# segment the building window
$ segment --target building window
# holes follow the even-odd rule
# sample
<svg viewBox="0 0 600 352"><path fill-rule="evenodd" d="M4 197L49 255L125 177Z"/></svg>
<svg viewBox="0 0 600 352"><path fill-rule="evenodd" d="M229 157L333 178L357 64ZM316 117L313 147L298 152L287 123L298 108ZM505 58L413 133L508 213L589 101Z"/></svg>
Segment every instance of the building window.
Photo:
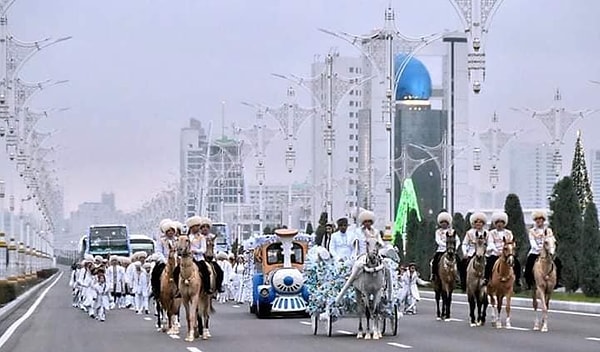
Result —
<svg viewBox="0 0 600 352"><path fill-rule="evenodd" d="M354 67L349 67L349 73L354 73Z"/></svg>
<svg viewBox="0 0 600 352"><path fill-rule="evenodd" d="M354 129L354 123L350 123L349 126L350 129Z"/></svg>
<svg viewBox="0 0 600 352"><path fill-rule="evenodd" d="M352 117L350 118L354 117L355 113L354 115L354 112L349 112L349 117Z"/></svg>
<svg viewBox="0 0 600 352"><path fill-rule="evenodd" d="M349 101L349 106L353 107L354 105L354 101L350 100L352 101Z"/></svg>
<svg viewBox="0 0 600 352"><path fill-rule="evenodd" d="M354 90L350 90L349 93L349 95L354 95Z"/></svg>
<svg viewBox="0 0 600 352"><path fill-rule="evenodd" d="M350 146L349 147L349 151L354 151L354 146L352 145Z"/></svg>
<svg viewBox="0 0 600 352"><path fill-rule="evenodd" d="M350 135L349 138L350 140L354 140L354 135Z"/></svg>
<svg viewBox="0 0 600 352"><path fill-rule="evenodd" d="M354 161L354 157L349 157L349 162L353 162Z"/></svg>

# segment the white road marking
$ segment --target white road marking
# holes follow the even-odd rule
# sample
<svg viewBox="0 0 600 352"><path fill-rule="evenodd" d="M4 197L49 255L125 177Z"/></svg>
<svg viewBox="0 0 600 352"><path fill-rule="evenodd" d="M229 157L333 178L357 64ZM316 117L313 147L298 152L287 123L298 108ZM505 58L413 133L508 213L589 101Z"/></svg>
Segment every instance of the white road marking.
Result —
<svg viewBox="0 0 600 352"><path fill-rule="evenodd" d="M181 338L177 335L168 335L173 339L178 339Z"/></svg>
<svg viewBox="0 0 600 352"><path fill-rule="evenodd" d="M449 318L451 319L447 319L446 321L453 322L462 322L465 320L461 319L455 318Z"/></svg>
<svg viewBox="0 0 600 352"><path fill-rule="evenodd" d="M240 306L238 305L234 305L231 307L236 308L240 308Z"/></svg>
<svg viewBox="0 0 600 352"><path fill-rule="evenodd" d="M310 322L301 321L298 323L305 325L312 325L312 323Z"/></svg>
<svg viewBox="0 0 600 352"><path fill-rule="evenodd" d="M153 319L149 317L144 317L144 320L149 321L151 321Z"/></svg>
<svg viewBox="0 0 600 352"><path fill-rule="evenodd" d="M513 327L515 326L507 328L505 328L509 330L524 331L530 331L530 329L529 328Z"/></svg>
<svg viewBox="0 0 600 352"><path fill-rule="evenodd" d="M596 341L600 342L600 338L594 337L588 337L584 339L591 341Z"/></svg>
<svg viewBox="0 0 600 352"><path fill-rule="evenodd" d="M349 331L343 330L337 330L336 332L341 334L348 335L354 335L355 333Z"/></svg>
<svg viewBox="0 0 600 352"><path fill-rule="evenodd" d="M32 306L27 310L25 314L12 324L0 338L0 348L5 344L14 333L21 324L25 321L34 313L36 309L47 294L55 285L63 275L63 272L61 272L51 285L46 288L36 300Z"/></svg>
<svg viewBox="0 0 600 352"><path fill-rule="evenodd" d="M187 347L187 350L190 352L202 352L201 350L195 347Z"/></svg>
<svg viewBox="0 0 600 352"><path fill-rule="evenodd" d="M600 314L596 313L589 313L572 311L558 310L551 310L553 309L549 310L550 313L554 313L570 315L578 316L595 317L600 318ZM518 307L512 306L511 309L516 310L534 311L533 310L533 308L525 307ZM468 305L468 302L452 301L452 304ZM435 302L435 299L429 298L421 298L422 301L428 301Z"/></svg>
<svg viewBox="0 0 600 352"><path fill-rule="evenodd" d="M410 349L413 347L411 346L402 344L393 342L389 342L388 345L404 349Z"/></svg>

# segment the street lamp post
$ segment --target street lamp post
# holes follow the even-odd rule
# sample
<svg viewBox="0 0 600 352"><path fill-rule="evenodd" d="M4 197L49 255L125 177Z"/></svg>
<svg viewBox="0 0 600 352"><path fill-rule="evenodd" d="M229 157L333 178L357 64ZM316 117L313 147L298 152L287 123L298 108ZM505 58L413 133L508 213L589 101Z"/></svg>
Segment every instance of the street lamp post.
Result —
<svg viewBox="0 0 600 352"><path fill-rule="evenodd" d="M554 96L554 101L557 106L553 106L544 111L536 111L529 108L518 109L514 108L512 109L523 112L540 121L546 129L552 139L551 145L554 147L553 161L556 179L558 180L562 172L562 157L560 149L563 143L564 137L569 128L579 119L598 111L589 109L572 111L567 111L562 102L561 91L557 89Z"/></svg>
<svg viewBox="0 0 600 352"><path fill-rule="evenodd" d="M292 228L292 217L291 213L292 201L292 183L291 175L295 166L296 154L294 147L294 142L297 138L297 135L301 126L306 119L314 113L314 109L308 109L300 107L295 101L295 90L290 86L287 91L287 95L288 101L278 108L267 108L266 112L273 116L279 124L284 136L284 140L288 143L285 155L286 166L290 176L290 180L288 188L288 227Z"/></svg>
<svg viewBox="0 0 600 352"><path fill-rule="evenodd" d="M468 57L468 66L469 78L472 82L472 88L475 93L480 93L482 84L485 80L485 65L486 61L484 46L486 42L485 35L488 33L492 18L500 6L503 0L450 0L465 26L465 31L468 35L471 48Z"/></svg>
<svg viewBox="0 0 600 352"><path fill-rule="evenodd" d="M418 38L410 38L400 33L396 27L394 10L391 5L385 11L385 23L382 29L376 31L367 36L359 36L341 32L337 33L322 29L320 31L334 36L347 42L357 48L370 63L380 78L386 82L385 95L383 103L385 107L382 116L387 134L388 147L387 160L387 186L386 191L389 195L387 202L388 212L387 216L388 222L392 222L394 218L395 185L394 180L395 158L394 154L395 128L395 94L398 81L409 62L417 52L438 39L442 38L442 34L435 34ZM399 66L395 67L395 59L396 53L408 53ZM365 192L370 195L372 184L363 184L370 189ZM377 44L383 41L383 49ZM372 159L372 155L365 155L368 159ZM370 173L375 172L371 168Z"/></svg>
<svg viewBox="0 0 600 352"><path fill-rule="evenodd" d="M501 153L512 138L516 137L519 131L513 132L505 132L498 126L499 120L497 114L494 112L492 119L492 126L485 131L477 133L485 148L489 154L489 159L491 162L491 166L489 172L489 180L492 190L492 207L496 207L495 196L496 198L496 188L500 180L499 175L498 165Z"/></svg>
<svg viewBox="0 0 600 352"><path fill-rule="evenodd" d="M292 82L305 89L311 94L313 101L317 105L317 109L321 114L323 126L323 133L327 162L326 192L325 210L329 216L328 221L333 220L333 150L335 146L335 131L333 123L336 111L343 98L350 90L363 84L366 80L359 80L359 77L349 79L343 78L335 71L334 63L339 54L330 52L325 59L325 69L320 75L310 78L301 78L294 76L289 77L281 74L272 74L275 76ZM317 90L319 86L326 88L319 95Z"/></svg>

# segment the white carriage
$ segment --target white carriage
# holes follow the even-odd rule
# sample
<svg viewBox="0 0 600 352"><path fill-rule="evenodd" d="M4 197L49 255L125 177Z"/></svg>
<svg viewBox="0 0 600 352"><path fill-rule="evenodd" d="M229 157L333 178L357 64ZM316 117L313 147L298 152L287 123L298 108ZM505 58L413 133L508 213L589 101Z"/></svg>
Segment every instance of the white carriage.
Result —
<svg viewBox="0 0 600 352"><path fill-rule="evenodd" d="M333 323L342 318L358 318L358 308L354 289L349 289L338 306L335 301L338 294L349 276L352 269L352 263L347 262L343 263L326 260L319 257L318 249L312 248L308 255L305 269L306 283L309 293L308 311L311 317L313 335L318 335L320 325L324 325L326 335L330 337L333 331ZM400 286L396 275L397 263L390 259L385 258L383 262L390 275L387 276L386 284L380 307L383 316L381 330L381 334L386 334L386 331L393 336L397 335L400 312L399 296ZM387 293L389 284L391 287L391 295Z"/></svg>

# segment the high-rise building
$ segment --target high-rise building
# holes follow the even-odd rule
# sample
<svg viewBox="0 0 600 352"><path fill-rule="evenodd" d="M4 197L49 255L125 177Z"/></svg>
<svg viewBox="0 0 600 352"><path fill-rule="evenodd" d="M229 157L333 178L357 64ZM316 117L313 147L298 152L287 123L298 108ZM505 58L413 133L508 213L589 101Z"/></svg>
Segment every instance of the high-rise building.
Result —
<svg viewBox="0 0 600 352"><path fill-rule="evenodd" d="M356 206L357 200L358 160L358 113L362 105L362 88L358 85L362 76L361 59L357 57L344 57L337 55L333 55L333 72L334 76L352 83L354 86L345 92L338 91L340 87L335 87L333 96L346 93L333 110L333 127L335 138L333 153L333 172L332 219L347 215L352 208ZM324 140L324 129L326 122L325 116L318 116L312 120L313 151L312 160L312 170L313 194L312 208L316 217L322 212L326 210L327 156ZM321 78L312 87L312 94L324 103L329 100L329 90L325 73L327 69L325 62L321 61L313 63L311 68L312 76Z"/></svg>
<svg viewBox="0 0 600 352"><path fill-rule="evenodd" d="M548 144L512 143L510 150L509 166L510 170L509 192L517 194L519 196L522 207L529 209L545 209L548 205L548 197L552 194L552 190L555 183L556 179L553 167L553 150Z"/></svg>
<svg viewBox="0 0 600 352"><path fill-rule="evenodd" d="M589 164L590 166L589 173L590 171L590 177L594 201L598 208L600 205L600 150L590 150L589 156L590 160Z"/></svg>
<svg viewBox="0 0 600 352"><path fill-rule="evenodd" d="M283 185L263 185L263 198L264 226L272 227L287 224L288 219L288 215L292 214L292 226L301 230L306 228L307 223L311 221L312 213L311 209L312 193L312 186L308 183L294 183L292 186L292 208L288 207L289 186ZM248 204L255 210L256 224L258 224L258 210L260 207L260 190L258 185L252 185L248 187ZM254 231L258 231L258 226L254 226Z"/></svg>
<svg viewBox="0 0 600 352"><path fill-rule="evenodd" d="M245 202L244 187L243 161L241 159L241 153L242 143L236 140L227 137L224 135L219 139L210 142L209 153L209 163L207 166L208 175L204 185L207 191L207 216L215 221L224 221L224 206L227 204L242 204Z"/></svg>
<svg viewBox="0 0 600 352"><path fill-rule="evenodd" d="M63 245L72 241L78 241L80 237L86 234L90 225L99 224L114 224L122 222L122 213L116 210L115 203L115 196L111 193L106 194L102 194L100 202L84 202L79 205L77 211L71 212L70 217L70 236L65 236L62 243Z"/></svg>
<svg viewBox="0 0 600 352"><path fill-rule="evenodd" d="M208 137L200 121L192 118L188 127L182 128L180 136L180 181L183 202L181 212L184 217L201 214L201 206L202 196L201 191L204 178L205 165L205 161L208 155Z"/></svg>

